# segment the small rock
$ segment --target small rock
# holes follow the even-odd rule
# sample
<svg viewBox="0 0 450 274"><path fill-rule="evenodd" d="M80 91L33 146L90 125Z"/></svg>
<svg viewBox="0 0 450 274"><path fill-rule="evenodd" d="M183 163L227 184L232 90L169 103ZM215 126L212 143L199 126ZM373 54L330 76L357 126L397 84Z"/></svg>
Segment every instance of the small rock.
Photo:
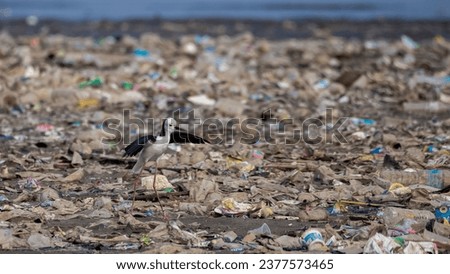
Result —
<svg viewBox="0 0 450 274"><path fill-rule="evenodd" d="M53 247L52 240L48 237L38 233L32 233L29 237L27 241L31 249L39 249L44 248Z"/></svg>
<svg viewBox="0 0 450 274"><path fill-rule="evenodd" d="M65 182L81 181L81 180L84 176L85 173L83 169L79 169L76 171L64 178L63 179L62 181Z"/></svg>
<svg viewBox="0 0 450 274"><path fill-rule="evenodd" d="M173 185L169 182L166 176L159 174L156 176L155 186L156 190L173 189L174 189ZM153 190L153 187L154 175L150 175L152 176L143 177L141 180L141 185L145 187L146 189Z"/></svg>
<svg viewBox="0 0 450 274"><path fill-rule="evenodd" d="M190 42L183 45L183 52L186 54L194 56L197 54L198 50L197 46L194 43Z"/></svg>
<svg viewBox="0 0 450 274"><path fill-rule="evenodd" d="M236 239L238 235L233 231L230 231L226 232L223 236L224 241L227 242L231 243L232 242Z"/></svg>
<svg viewBox="0 0 450 274"><path fill-rule="evenodd" d="M256 235L252 233L248 233L242 240L242 242L247 243L254 242L256 238Z"/></svg>
<svg viewBox="0 0 450 274"><path fill-rule="evenodd" d="M300 249L302 246L300 239L296 237L292 237L287 235L283 235L275 239L275 243L276 241L283 249L288 250L293 250Z"/></svg>
<svg viewBox="0 0 450 274"><path fill-rule="evenodd" d="M321 208L316 208L318 209L308 210L301 210L299 214L299 218L302 220L309 221L315 221L326 220L328 217L327 211L326 210Z"/></svg>
<svg viewBox="0 0 450 274"><path fill-rule="evenodd" d="M76 165L83 165L84 163L82 158L80 154L76 151L74 151L72 158L71 164L75 166Z"/></svg>
<svg viewBox="0 0 450 274"><path fill-rule="evenodd" d="M235 117L241 114L242 114L243 111L245 107L241 102L233 99L227 98L223 98L222 96L217 102L215 106L217 112L227 115L231 117Z"/></svg>
<svg viewBox="0 0 450 274"><path fill-rule="evenodd" d="M93 206L95 209L99 209L104 208L108 210L111 210L112 208L112 203L111 198L102 196L95 199Z"/></svg>
<svg viewBox="0 0 450 274"><path fill-rule="evenodd" d="M52 188L48 187L48 188L43 189L40 195L39 196L39 201L42 202L48 201L52 201L56 200L60 198L58 191L57 191Z"/></svg>
<svg viewBox="0 0 450 274"><path fill-rule="evenodd" d="M213 193L218 191L218 187L216 183L214 181L206 179L204 179L200 182L197 182L193 184L190 190L189 196L196 202L204 201L208 195L208 194Z"/></svg>
<svg viewBox="0 0 450 274"><path fill-rule="evenodd" d="M1 246L8 243L12 241L13 238L12 231L11 229L0 229L0 246Z"/></svg>
<svg viewBox="0 0 450 274"><path fill-rule="evenodd" d="M208 97L204 94L200 94L202 95L196 95L188 97L187 100L192 103L197 105L204 106L213 106L216 102L217 101Z"/></svg>

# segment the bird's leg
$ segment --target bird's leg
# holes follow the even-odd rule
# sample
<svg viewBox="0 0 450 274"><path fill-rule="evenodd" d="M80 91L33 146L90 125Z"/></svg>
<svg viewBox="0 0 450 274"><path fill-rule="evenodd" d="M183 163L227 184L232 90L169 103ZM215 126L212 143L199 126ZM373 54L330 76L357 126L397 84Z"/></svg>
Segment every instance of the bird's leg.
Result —
<svg viewBox="0 0 450 274"><path fill-rule="evenodd" d="M130 211L132 215L133 213L134 206L136 195L136 187L137 183L140 179L141 174L143 170L142 168L138 175L136 179L133 184L133 198L131 207Z"/></svg>
<svg viewBox="0 0 450 274"><path fill-rule="evenodd" d="M153 189L156 195L158 203L159 203L161 210L163 214L165 220L167 218L163 207L161 202L160 199L158 192L156 188L156 180L158 169L158 164L156 160L155 163L155 171L153 183Z"/></svg>

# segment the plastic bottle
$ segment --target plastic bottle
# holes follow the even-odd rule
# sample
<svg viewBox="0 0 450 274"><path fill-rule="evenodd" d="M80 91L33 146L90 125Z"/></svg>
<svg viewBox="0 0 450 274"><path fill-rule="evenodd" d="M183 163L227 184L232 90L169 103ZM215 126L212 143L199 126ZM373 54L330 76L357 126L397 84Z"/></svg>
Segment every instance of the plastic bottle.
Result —
<svg viewBox="0 0 450 274"><path fill-rule="evenodd" d="M416 76L416 81L419 83L426 83L437 86L445 85L450 83L450 76L442 77L436 77L423 75L420 75Z"/></svg>
<svg viewBox="0 0 450 274"><path fill-rule="evenodd" d="M434 219L435 217L434 213L426 210L417 210L407 209L392 207L388 207L383 210L383 216L382 216L384 223L388 226L393 226L400 223L403 219L411 219L416 221L419 223L425 223L429 220Z"/></svg>
<svg viewBox="0 0 450 274"><path fill-rule="evenodd" d="M394 184L394 182L403 184L404 186L416 184L421 184L429 186L440 189L442 189L445 187L450 186L450 170L431 169L433 170L404 171L392 170L384 170L380 172L380 177L385 180L389 181Z"/></svg>
<svg viewBox="0 0 450 274"><path fill-rule="evenodd" d="M446 104L438 101L432 101L430 102L407 102L403 103L403 109L408 112L423 112L436 113L450 111L450 107Z"/></svg>

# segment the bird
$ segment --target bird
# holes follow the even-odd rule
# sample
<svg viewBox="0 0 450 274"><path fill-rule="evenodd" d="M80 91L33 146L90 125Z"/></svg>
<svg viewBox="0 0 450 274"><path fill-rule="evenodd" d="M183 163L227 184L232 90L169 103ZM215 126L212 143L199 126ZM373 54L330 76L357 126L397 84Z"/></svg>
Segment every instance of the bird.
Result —
<svg viewBox="0 0 450 274"><path fill-rule="evenodd" d="M164 154L168 152L169 144L173 143L182 144L188 143L199 144L209 144L209 141L201 137L189 133L178 128L176 120L173 118L165 118L163 121L160 133L156 136L148 135L143 136L135 140L126 147L125 148L124 157L131 157L139 154L138 159L136 163L131 170L134 175L138 175L137 179L134 183L133 188L133 199L131 207L131 211L133 210L136 192L136 185L144 168L146 163L150 161L155 161L155 172L153 180L153 189L156 195L159 204L164 215L164 211L156 188L156 177L158 170L157 160Z"/></svg>

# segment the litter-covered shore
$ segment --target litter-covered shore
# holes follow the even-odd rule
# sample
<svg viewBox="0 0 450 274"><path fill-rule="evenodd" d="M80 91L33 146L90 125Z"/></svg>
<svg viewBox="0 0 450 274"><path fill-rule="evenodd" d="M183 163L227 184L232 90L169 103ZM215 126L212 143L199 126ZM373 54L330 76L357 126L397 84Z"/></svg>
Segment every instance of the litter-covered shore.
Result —
<svg viewBox="0 0 450 274"><path fill-rule="evenodd" d="M12 35L5 31L0 36L0 252L95 253L147 252L152 253L271 253L294 252L371 253L448 253L450 246L450 54L450 41L441 35L419 38L401 33L396 38L338 37L325 26L315 27L307 38L294 37L275 40L258 37L250 32L210 35L201 32L169 38L147 32L138 35L70 36L45 32ZM207 145L181 145L159 160L158 190L161 202L169 218L164 219L151 184L153 180L153 163L148 164L137 191L134 211L130 210L135 178L128 173L136 158L123 158L123 147L143 133L158 134L162 118L175 116L181 127L212 141ZM286 22L284 28L301 28L298 23Z"/></svg>

